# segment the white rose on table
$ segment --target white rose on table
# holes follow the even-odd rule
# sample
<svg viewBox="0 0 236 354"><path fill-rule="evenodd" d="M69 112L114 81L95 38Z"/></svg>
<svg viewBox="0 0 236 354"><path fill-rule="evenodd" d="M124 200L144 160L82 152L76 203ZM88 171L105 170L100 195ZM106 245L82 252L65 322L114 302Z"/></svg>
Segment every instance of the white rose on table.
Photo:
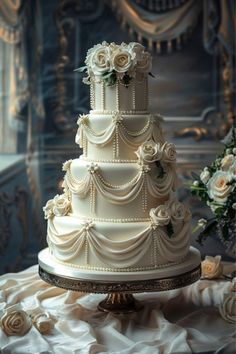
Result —
<svg viewBox="0 0 236 354"><path fill-rule="evenodd" d="M163 161L165 162L172 163L176 161L176 152L175 145L171 143L166 143L168 142L164 143L162 147L163 153Z"/></svg>
<svg viewBox="0 0 236 354"><path fill-rule="evenodd" d="M222 170L228 170L231 165L233 165L233 164L235 160L235 156L233 154L229 154L225 156L221 161L221 166Z"/></svg>
<svg viewBox="0 0 236 354"><path fill-rule="evenodd" d="M56 195L53 200L54 204L53 208L53 212L55 216L64 216L68 214L70 212L71 208L71 202L70 202L65 194L61 194L63 195Z"/></svg>
<svg viewBox="0 0 236 354"><path fill-rule="evenodd" d="M222 171L218 171L213 174L213 175L209 180L206 185L208 190L208 193L209 197L215 201L220 204L224 204L227 200L228 197L232 190L233 186L228 183L231 182L231 178L232 178L229 172Z"/></svg>
<svg viewBox="0 0 236 354"><path fill-rule="evenodd" d="M86 59L86 63L89 68L90 68L94 75L96 75L100 76L105 73L111 71L110 62L110 50L108 46L106 45L100 44L102 45L99 45L90 52L89 53Z"/></svg>
<svg viewBox="0 0 236 354"><path fill-rule="evenodd" d="M212 256L206 256L204 261L201 262L201 265L202 277L209 279L213 279L218 278L222 275L223 271L223 267L221 261L221 257L222 256L218 255L214 257Z"/></svg>
<svg viewBox="0 0 236 354"><path fill-rule="evenodd" d="M5 308L5 312L1 318L0 323L1 326L6 335L11 336L22 336L26 334L30 329L32 325L30 318L27 313L23 310L19 304L18 304L10 306L6 310Z"/></svg>
<svg viewBox="0 0 236 354"><path fill-rule="evenodd" d="M210 177L210 173L209 170L205 170L201 172L200 176L200 180L205 184L207 183Z"/></svg>
<svg viewBox="0 0 236 354"><path fill-rule="evenodd" d="M169 224L171 217L170 209L169 209L168 205L160 205L156 208L153 208L151 209L149 214L151 219L152 225L156 227L158 226L162 226L167 225Z"/></svg>
<svg viewBox="0 0 236 354"><path fill-rule="evenodd" d="M129 48L124 47L120 47L111 54L110 62L111 64L111 70L115 70L116 72L124 74L126 72L132 68L136 62L135 59L135 53L129 50Z"/></svg>
<svg viewBox="0 0 236 354"><path fill-rule="evenodd" d="M224 319L228 322L231 323L236 323L236 292L234 291L232 291L227 294L224 294L223 302L222 303L219 307L219 310L222 317Z"/></svg>
<svg viewBox="0 0 236 354"><path fill-rule="evenodd" d="M151 140L146 142L145 142L140 146L139 147L137 151L135 152L138 157L140 162L145 163L151 163L157 161L159 161L162 157L162 151L161 147L159 143L155 143L155 142Z"/></svg>
<svg viewBox="0 0 236 354"><path fill-rule="evenodd" d="M33 317L33 323L34 325L40 333L45 335L50 333L54 327L54 321L50 316L48 313L39 313Z"/></svg>
<svg viewBox="0 0 236 354"><path fill-rule="evenodd" d="M179 223L185 221L188 217L190 213L190 211L188 214L188 211L186 207L181 202L174 200L172 201L171 201L169 205L171 214L171 221L176 224L177 223Z"/></svg>
<svg viewBox="0 0 236 354"><path fill-rule="evenodd" d="M43 208L44 213L44 217L45 219L49 219L53 217L54 215L53 209L54 207L54 201L55 200L52 199L48 200L46 204Z"/></svg>

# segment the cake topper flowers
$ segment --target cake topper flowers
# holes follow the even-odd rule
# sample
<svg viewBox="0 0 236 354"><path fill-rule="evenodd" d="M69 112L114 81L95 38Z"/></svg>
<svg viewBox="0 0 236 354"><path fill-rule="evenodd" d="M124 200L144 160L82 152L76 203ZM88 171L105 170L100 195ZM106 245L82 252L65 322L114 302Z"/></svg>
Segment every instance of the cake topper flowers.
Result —
<svg viewBox="0 0 236 354"><path fill-rule="evenodd" d="M121 81L126 87L128 87L133 77L135 77L137 72L142 73L148 73L153 76L150 72L151 68L151 56L140 43L132 42L128 44L122 43L118 45L114 43L109 43L105 42L96 45L88 51L85 61L86 65L75 70L75 71L84 72L88 75L83 79L83 83L90 84L92 78L103 81L107 86L111 86L115 84L117 80Z"/></svg>

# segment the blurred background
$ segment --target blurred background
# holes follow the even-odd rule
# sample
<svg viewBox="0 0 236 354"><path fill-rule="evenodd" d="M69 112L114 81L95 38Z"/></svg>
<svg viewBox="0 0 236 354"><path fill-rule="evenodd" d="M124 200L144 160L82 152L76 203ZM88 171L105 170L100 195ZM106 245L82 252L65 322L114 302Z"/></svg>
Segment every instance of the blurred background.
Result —
<svg viewBox="0 0 236 354"><path fill-rule="evenodd" d="M191 171L198 171L215 159L216 155L222 148L221 140L229 131L234 114L235 80L235 0L66 0L0 0L0 273L15 272L37 263L37 252L46 246L46 222L43 218L42 206L52 197L60 192L63 175L61 167L65 160L77 157L82 153L74 141L78 114L89 112L89 88L82 83L80 74L73 70L83 65L87 50L92 46L103 41L120 43L134 41L142 43L152 54L154 79L150 79L150 111L162 114L165 118L164 129L167 140L176 144L178 155L178 172L184 184L179 193L179 198L189 205L193 215L193 225L211 212L196 199L191 196L187 184L191 179ZM196 241L196 235L192 234L192 244L199 248L203 256L221 254L225 260L230 260L230 251L225 248L217 237L210 237L201 247Z"/></svg>

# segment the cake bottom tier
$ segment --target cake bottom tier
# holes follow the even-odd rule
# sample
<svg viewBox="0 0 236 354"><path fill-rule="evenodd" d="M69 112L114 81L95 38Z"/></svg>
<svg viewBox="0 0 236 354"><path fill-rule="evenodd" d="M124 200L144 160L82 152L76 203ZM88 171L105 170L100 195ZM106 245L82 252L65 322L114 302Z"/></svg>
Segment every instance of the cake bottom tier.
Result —
<svg viewBox="0 0 236 354"><path fill-rule="evenodd" d="M159 228L153 229L150 221L130 222L123 220L108 222L104 222L96 220L85 220L71 216L65 216L63 217L55 217L48 220L48 227L47 240L51 256L59 263L67 265L79 269L83 269L108 272L137 272L168 267L183 262L187 255L189 250L189 222L178 225L178 227L170 238L166 233L164 228Z"/></svg>

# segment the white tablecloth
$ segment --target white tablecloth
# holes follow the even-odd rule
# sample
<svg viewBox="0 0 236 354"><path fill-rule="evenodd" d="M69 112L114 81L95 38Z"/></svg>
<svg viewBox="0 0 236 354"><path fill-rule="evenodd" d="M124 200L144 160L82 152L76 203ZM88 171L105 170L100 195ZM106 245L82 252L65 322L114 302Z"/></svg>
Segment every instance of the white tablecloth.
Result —
<svg viewBox="0 0 236 354"><path fill-rule="evenodd" d="M181 289L158 293L137 294L134 296L144 304L144 308L139 312L127 315L114 315L101 312L97 310L97 303L103 299L105 295L89 294L84 294L77 292L67 291L50 285L41 280L38 275L38 266L35 265L24 271L14 274L6 274L0 277L0 310L19 302L26 312L38 307L49 312L56 320L55 327L49 335L43 335L33 326L24 337L8 336L0 329L0 346L2 354L51 353L62 354L89 353L93 354L98 353L146 354L159 353L163 354L172 353L234 353L236 332L235 325L227 322L220 315L218 305L222 302L224 293L228 293L232 286L230 281L220 281L200 280L190 286Z"/></svg>

